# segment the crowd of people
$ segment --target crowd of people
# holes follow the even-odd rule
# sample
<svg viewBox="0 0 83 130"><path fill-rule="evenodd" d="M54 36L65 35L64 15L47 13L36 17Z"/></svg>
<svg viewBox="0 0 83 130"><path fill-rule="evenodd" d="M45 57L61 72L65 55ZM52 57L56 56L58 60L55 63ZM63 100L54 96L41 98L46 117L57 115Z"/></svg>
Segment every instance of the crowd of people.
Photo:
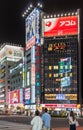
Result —
<svg viewBox="0 0 83 130"><path fill-rule="evenodd" d="M31 121L31 127L32 125L31 130L52 130L51 123L51 116L48 112L48 109L47 108L44 108L43 112L42 110L42 115L39 110L37 110L35 111L35 115ZM76 128L79 124L77 120L73 111L70 111L68 115L69 125L69 130L76 130Z"/></svg>

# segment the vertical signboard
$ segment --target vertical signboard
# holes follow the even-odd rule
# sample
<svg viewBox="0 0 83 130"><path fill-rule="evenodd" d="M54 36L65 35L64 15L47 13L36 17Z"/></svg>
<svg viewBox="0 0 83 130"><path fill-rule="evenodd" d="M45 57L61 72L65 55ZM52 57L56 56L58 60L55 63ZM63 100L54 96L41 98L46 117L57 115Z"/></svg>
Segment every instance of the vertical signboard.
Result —
<svg viewBox="0 0 83 130"><path fill-rule="evenodd" d="M34 45L32 44L36 42L36 44L40 44L40 9L39 8L36 8L30 13L29 17L28 15L25 21L26 35L26 49L27 51L30 47L31 48L32 45ZM32 41L36 40L35 41L35 42Z"/></svg>
<svg viewBox="0 0 83 130"><path fill-rule="evenodd" d="M35 64L31 64L31 103L35 103Z"/></svg>
<svg viewBox="0 0 83 130"><path fill-rule="evenodd" d="M30 101L31 98L30 93L31 89L29 88L25 88L25 102L26 106L27 104L31 104L30 103L31 99Z"/></svg>
<svg viewBox="0 0 83 130"><path fill-rule="evenodd" d="M35 46L32 46L31 51L31 63L35 63Z"/></svg>
<svg viewBox="0 0 83 130"><path fill-rule="evenodd" d="M41 62L40 58L41 54L41 50L40 46L36 46L36 66L35 70L36 74L36 103L39 104L40 104L41 92Z"/></svg>

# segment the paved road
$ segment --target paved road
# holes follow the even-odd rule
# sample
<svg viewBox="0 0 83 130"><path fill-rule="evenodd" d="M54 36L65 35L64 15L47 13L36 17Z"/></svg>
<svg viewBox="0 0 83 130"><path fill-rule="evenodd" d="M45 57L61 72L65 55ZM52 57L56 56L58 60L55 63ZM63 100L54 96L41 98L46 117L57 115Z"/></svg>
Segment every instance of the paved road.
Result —
<svg viewBox="0 0 83 130"><path fill-rule="evenodd" d="M30 130L31 126L29 125L18 123L14 123L16 122L12 123L14 122L3 121L0 121L0 130ZM55 127L57 128L52 128L52 130L69 130L69 128L67 127L61 127L59 128ZM78 127L77 130L83 130L83 127Z"/></svg>
<svg viewBox="0 0 83 130"><path fill-rule="evenodd" d="M30 130L30 125L23 124L19 123L15 123L6 121L0 121L0 130Z"/></svg>
<svg viewBox="0 0 83 130"><path fill-rule="evenodd" d="M4 130L2 129L7 130L30 130L30 126L31 128L30 123L31 117L23 116L19 115L11 116L13 115L7 116L6 115L2 116L0 114L0 130ZM69 130L68 120L64 118L63 119L59 118L61 119L57 118L58 119L52 118L52 127L53 129L51 130ZM76 129L78 130L83 130L83 118L81 118L80 120L79 118L80 125L81 126Z"/></svg>
<svg viewBox="0 0 83 130"><path fill-rule="evenodd" d="M31 122L32 117L25 116L23 115L8 115L10 116L4 115L0 115L0 120L3 120L12 122L16 122L24 124L26 124L30 125L30 120ZM68 127L69 126L68 119L66 118L52 118L51 123L53 128L60 127ZM83 118L79 118L78 120L81 127L82 126L83 128Z"/></svg>

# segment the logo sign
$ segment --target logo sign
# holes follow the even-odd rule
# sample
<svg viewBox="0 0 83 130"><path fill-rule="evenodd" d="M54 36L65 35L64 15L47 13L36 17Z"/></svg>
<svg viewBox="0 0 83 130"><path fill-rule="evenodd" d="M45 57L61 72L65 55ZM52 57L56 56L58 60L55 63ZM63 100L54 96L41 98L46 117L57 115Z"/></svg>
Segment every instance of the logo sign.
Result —
<svg viewBox="0 0 83 130"><path fill-rule="evenodd" d="M42 27L43 25L42 29L43 27L42 34L45 38L46 37L58 36L71 35L77 35L78 33L78 17L76 16L68 16L66 17L52 18L47 19L43 19L43 20L42 24L43 22Z"/></svg>
<svg viewBox="0 0 83 130"><path fill-rule="evenodd" d="M56 94L56 99L59 100L65 100L65 94Z"/></svg>

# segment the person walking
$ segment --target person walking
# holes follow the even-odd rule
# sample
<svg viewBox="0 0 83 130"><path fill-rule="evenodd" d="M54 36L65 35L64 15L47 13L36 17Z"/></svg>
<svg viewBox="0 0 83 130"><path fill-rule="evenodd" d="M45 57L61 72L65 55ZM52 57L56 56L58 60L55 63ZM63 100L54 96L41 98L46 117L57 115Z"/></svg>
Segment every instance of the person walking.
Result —
<svg viewBox="0 0 83 130"><path fill-rule="evenodd" d="M45 107L44 112L42 115L43 125L43 130L50 130L51 128L51 117L49 113L48 114L48 109L46 108Z"/></svg>
<svg viewBox="0 0 83 130"><path fill-rule="evenodd" d="M76 130L76 120L75 115L73 111L70 111L68 118L69 120L69 126L70 130Z"/></svg>
<svg viewBox="0 0 83 130"><path fill-rule="evenodd" d="M35 115L31 121L32 129L33 130L42 130L43 121L42 120L40 116L40 112L37 110L36 112L35 110Z"/></svg>

